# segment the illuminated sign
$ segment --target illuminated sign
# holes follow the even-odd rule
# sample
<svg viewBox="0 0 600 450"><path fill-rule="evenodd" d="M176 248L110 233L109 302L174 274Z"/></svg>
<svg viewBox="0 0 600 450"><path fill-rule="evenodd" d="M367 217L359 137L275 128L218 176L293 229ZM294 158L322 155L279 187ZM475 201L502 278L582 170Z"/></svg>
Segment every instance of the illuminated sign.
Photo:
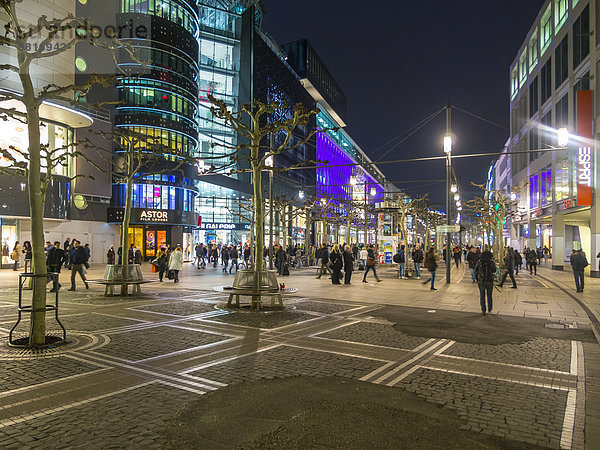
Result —
<svg viewBox="0 0 600 450"><path fill-rule="evenodd" d="M140 221L153 222L168 222L168 211L148 210L143 210L140 215Z"/></svg>
<svg viewBox="0 0 600 450"><path fill-rule="evenodd" d="M577 195L576 204L579 206L592 206L592 199L593 167L592 148L589 146L579 146L577 152ZM593 137L592 122L593 124L593 110L592 91L588 90L584 91L577 91L577 134L580 139L591 140Z"/></svg>
<svg viewBox="0 0 600 450"><path fill-rule="evenodd" d="M198 228L206 230L239 230L241 231L246 230L250 230L250 225L248 224L223 223L218 223L202 222Z"/></svg>
<svg viewBox="0 0 600 450"><path fill-rule="evenodd" d="M572 208L578 205L575 198L569 198L571 199L567 199L561 202L560 207L561 210L564 210Z"/></svg>

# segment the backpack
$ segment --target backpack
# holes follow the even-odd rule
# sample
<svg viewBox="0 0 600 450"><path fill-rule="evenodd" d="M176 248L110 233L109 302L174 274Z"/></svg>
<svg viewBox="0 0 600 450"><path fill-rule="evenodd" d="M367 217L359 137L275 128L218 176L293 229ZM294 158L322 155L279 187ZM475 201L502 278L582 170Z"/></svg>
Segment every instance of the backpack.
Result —
<svg viewBox="0 0 600 450"><path fill-rule="evenodd" d="M399 263L401 262L401 258L399 253L396 253L393 257L393 262L395 263Z"/></svg>
<svg viewBox="0 0 600 450"><path fill-rule="evenodd" d="M495 265L493 261L485 260L480 260L478 263L478 269L476 275L477 281L483 282L487 282L494 281L495 269Z"/></svg>

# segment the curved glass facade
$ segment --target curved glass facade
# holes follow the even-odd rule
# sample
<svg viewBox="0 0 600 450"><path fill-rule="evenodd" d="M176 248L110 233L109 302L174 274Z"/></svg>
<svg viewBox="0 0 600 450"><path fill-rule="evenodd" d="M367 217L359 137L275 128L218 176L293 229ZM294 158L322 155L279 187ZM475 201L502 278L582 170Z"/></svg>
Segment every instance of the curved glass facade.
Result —
<svg viewBox="0 0 600 450"><path fill-rule="evenodd" d="M181 170L170 172L171 162L195 156L198 151L198 110L199 82L198 45L199 25L196 0L121 0L119 19L124 23L133 19L149 24L149 34L143 38L122 39L133 48L134 56L123 50L119 53L119 66L122 71L133 76L121 80L119 91L120 104L116 109L115 126L148 136L148 142L140 146L161 145L164 149L164 166L154 166L160 174L148 176L133 187L132 208L193 211L196 193L183 173L189 173L194 169L186 163ZM117 184L113 186L113 205L122 207L125 202L125 186Z"/></svg>

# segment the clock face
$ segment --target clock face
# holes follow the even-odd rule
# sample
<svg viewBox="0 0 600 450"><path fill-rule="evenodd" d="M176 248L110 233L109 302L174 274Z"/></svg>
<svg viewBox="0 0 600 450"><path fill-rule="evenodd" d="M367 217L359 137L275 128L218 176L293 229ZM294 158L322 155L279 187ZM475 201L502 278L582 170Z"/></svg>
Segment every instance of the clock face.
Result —
<svg viewBox="0 0 600 450"><path fill-rule="evenodd" d="M75 207L81 210L82 210L86 209L88 205L85 196L84 196L80 194L74 196L73 201Z"/></svg>

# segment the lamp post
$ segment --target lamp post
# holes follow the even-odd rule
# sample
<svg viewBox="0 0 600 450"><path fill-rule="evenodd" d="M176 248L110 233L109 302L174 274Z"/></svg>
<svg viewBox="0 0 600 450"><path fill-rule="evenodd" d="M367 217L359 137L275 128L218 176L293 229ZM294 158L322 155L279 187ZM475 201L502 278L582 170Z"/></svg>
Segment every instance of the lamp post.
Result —
<svg viewBox="0 0 600 450"><path fill-rule="evenodd" d="M446 135L444 138L444 151L446 154L446 222L447 226L451 226L451 204L452 200L451 185L451 155L452 147L451 124L451 106L449 102L446 107ZM448 230L446 237L446 251L445 255L446 269L446 284L451 283L451 271L450 265L451 251L450 247L451 241L451 234Z"/></svg>

